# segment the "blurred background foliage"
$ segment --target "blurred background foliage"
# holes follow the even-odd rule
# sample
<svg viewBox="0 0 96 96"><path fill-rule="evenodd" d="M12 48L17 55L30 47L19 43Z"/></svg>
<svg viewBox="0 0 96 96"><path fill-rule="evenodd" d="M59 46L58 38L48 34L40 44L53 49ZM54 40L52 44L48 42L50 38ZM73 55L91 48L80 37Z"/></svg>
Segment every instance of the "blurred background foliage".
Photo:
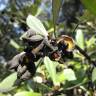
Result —
<svg viewBox="0 0 96 96"><path fill-rule="evenodd" d="M28 81L27 81L21 86L16 88L12 87L13 82L16 80L16 73L13 73L7 69L5 67L8 60L9 60L15 55L21 52L25 45L20 41L20 37L24 32L28 30L28 26L26 24L26 19L29 14L35 15L37 17L42 21L46 29L47 31L48 29L49 34L54 33L54 27L55 29L55 34L58 38L61 34L72 36L76 44L82 49L90 56L92 60L96 61L96 0L81 0L83 6L82 11L83 15L81 16L80 17L77 13L77 17L79 21L78 23L72 24L71 28L66 26L66 18L61 19L62 15L62 12L60 8L62 5L61 1L67 1L65 0L35 0L0 0L0 96L43 96L40 94L44 94L49 92L50 95L47 96L53 96L53 95L50 94L55 94L54 96L95 96L96 94L95 82L96 80L96 69L92 65L83 55L78 52L78 50L74 50L74 58L70 60L66 60L64 64L60 64L56 62L50 61L47 57L43 60L45 64L40 64L38 68L36 73L39 73L34 76L34 80L32 79ZM43 83L42 84L42 79L47 80L47 84ZM75 30L74 30L77 25L78 25L77 29ZM90 72L91 68L93 68L92 72ZM39 60L36 64L40 63ZM56 73L56 70L58 70L58 73ZM56 91L59 90L58 92Z"/></svg>

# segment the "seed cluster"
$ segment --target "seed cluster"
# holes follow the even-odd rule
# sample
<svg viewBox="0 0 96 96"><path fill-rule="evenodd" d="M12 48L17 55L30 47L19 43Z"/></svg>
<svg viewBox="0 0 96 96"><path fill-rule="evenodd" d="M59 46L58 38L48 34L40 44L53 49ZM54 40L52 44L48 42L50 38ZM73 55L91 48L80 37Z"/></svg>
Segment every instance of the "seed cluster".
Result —
<svg viewBox="0 0 96 96"><path fill-rule="evenodd" d="M22 53L15 55L17 56L14 56L12 60L9 61L7 65L10 70L15 69L13 70L17 71L17 79L14 84L14 87L16 85L20 85L22 81L30 79L33 75L34 77L35 71L36 73L36 68L34 62L34 55L32 53L20 52Z"/></svg>
<svg viewBox="0 0 96 96"><path fill-rule="evenodd" d="M52 60L54 60L60 62L62 58L64 61L64 58L72 58L73 56L72 49L73 51L74 43L71 37L65 35L61 36L62 37L56 40L41 38L41 36L40 35L36 35L32 30L28 30L25 34L27 35L25 36L23 36L22 39L25 44L26 42L28 46L24 49L24 51L18 54L12 58L13 59L9 61L7 65L10 70L14 69L17 73L17 79L14 84L15 85L20 85L22 81L28 80L29 79L34 76L34 75L36 71L36 67L34 62L40 59L41 58L45 58L43 57L47 56Z"/></svg>

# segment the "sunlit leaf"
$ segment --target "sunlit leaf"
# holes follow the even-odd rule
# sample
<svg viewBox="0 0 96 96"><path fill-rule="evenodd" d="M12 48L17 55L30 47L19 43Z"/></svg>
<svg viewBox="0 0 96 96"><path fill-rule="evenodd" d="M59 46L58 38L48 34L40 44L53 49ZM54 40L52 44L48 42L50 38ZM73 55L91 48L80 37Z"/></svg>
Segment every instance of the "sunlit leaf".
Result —
<svg viewBox="0 0 96 96"><path fill-rule="evenodd" d="M5 95L1 93L0 92L0 96L7 96Z"/></svg>
<svg viewBox="0 0 96 96"><path fill-rule="evenodd" d="M39 7L35 15L35 16L39 16L43 11L43 9Z"/></svg>
<svg viewBox="0 0 96 96"><path fill-rule="evenodd" d="M96 15L96 0L81 0L82 2L85 6L92 14Z"/></svg>
<svg viewBox="0 0 96 96"><path fill-rule="evenodd" d="M14 73L10 75L3 80L0 84L0 92L5 92L9 91L13 89L13 87L12 87L14 83L17 78L17 73Z"/></svg>
<svg viewBox="0 0 96 96"><path fill-rule="evenodd" d="M53 81L54 85L57 85L58 83L56 77L57 79L56 70L56 65L58 64L54 64L56 63L52 61L48 58L50 57L45 57L44 59L44 63L48 72L49 72L49 74Z"/></svg>
<svg viewBox="0 0 96 96"><path fill-rule="evenodd" d="M87 43L87 48L91 47L94 43L95 45L96 39L93 35L86 43Z"/></svg>
<svg viewBox="0 0 96 96"><path fill-rule="evenodd" d="M19 44L17 44L12 38L10 41L10 45L17 49L21 48L20 47Z"/></svg>
<svg viewBox="0 0 96 96"><path fill-rule="evenodd" d="M70 81L76 80L76 77L74 71L71 69L64 69L62 72L58 73L57 74L57 81L61 83L67 80Z"/></svg>
<svg viewBox="0 0 96 96"><path fill-rule="evenodd" d="M64 69L64 76L66 80L71 81L76 80L76 77L74 71L71 69Z"/></svg>
<svg viewBox="0 0 96 96"><path fill-rule="evenodd" d="M30 28L35 32L37 32L35 33L43 36L48 36L48 34L45 28L40 20L34 16L30 15L29 14L26 20L26 22L29 28Z"/></svg>
<svg viewBox="0 0 96 96"><path fill-rule="evenodd" d="M52 28L48 30L48 33L53 33L54 32L54 28Z"/></svg>
<svg viewBox="0 0 96 96"><path fill-rule="evenodd" d="M92 80L93 82L96 81L96 68L94 68L92 74Z"/></svg>
<svg viewBox="0 0 96 96"><path fill-rule="evenodd" d="M43 96L39 93L33 92L24 91L22 92L17 93L13 96Z"/></svg>
<svg viewBox="0 0 96 96"><path fill-rule="evenodd" d="M78 29L76 32L76 36L75 37L77 45L81 48L84 49L85 47L84 35L81 29Z"/></svg>
<svg viewBox="0 0 96 96"><path fill-rule="evenodd" d="M64 71L61 72L57 74L57 79L59 83L60 81L60 83L65 81L66 79L64 75Z"/></svg>

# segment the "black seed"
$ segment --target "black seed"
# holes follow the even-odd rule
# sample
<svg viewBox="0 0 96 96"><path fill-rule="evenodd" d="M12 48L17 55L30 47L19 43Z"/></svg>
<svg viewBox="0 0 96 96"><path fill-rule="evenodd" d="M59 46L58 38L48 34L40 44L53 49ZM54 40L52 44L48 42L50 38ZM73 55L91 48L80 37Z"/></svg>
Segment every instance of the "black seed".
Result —
<svg viewBox="0 0 96 96"><path fill-rule="evenodd" d="M72 52L64 51L62 54L62 58L66 58L73 59L73 52L71 51Z"/></svg>
<svg viewBox="0 0 96 96"><path fill-rule="evenodd" d="M34 75L36 71L36 67L34 62L31 61L31 63L30 61L28 65L27 63L27 70L33 75Z"/></svg>

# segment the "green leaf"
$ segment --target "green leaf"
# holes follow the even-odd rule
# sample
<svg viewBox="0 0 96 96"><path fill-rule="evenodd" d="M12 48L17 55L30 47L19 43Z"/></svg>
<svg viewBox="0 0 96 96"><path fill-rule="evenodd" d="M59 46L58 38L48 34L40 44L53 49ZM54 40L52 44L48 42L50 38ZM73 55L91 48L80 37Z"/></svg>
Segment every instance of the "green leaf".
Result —
<svg viewBox="0 0 96 96"><path fill-rule="evenodd" d="M94 68L92 74L92 80L93 82L96 81L96 68Z"/></svg>
<svg viewBox="0 0 96 96"><path fill-rule="evenodd" d="M96 40L95 36L93 36L86 42L87 44L87 48L93 47L92 46L94 43L95 45Z"/></svg>
<svg viewBox="0 0 96 96"><path fill-rule="evenodd" d="M10 45L17 49L20 49L19 43L18 45L12 38L10 41Z"/></svg>
<svg viewBox="0 0 96 96"><path fill-rule="evenodd" d="M22 92L17 93L13 96L43 96L39 93L33 92L24 91Z"/></svg>
<svg viewBox="0 0 96 96"><path fill-rule="evenodd" d="M12 87L14 83L17 78L17 73L14 73L10 75L3 80L0 84L0 92L6 92L11 90L15 88Z"/></svg>
<svg viewBox="0 0 96 96"><path fill-rule="evenodd" d="M56 62L50 60L49 57L45 57L44 59L44 63L48 72L49 72L49 74L53 81L54 85L56 85L60 83L58 82L57 81L56 68L56 64L57 66Z"/></svg>
<svg viewBox="0 0 96 96"><path fill-rule="evenodd" d="M96 0L81 0L82 2L85 6L92 14L96 15Z"/></svg>
<svg viewBox="0 0 96 96"><path fill-rule="evenodd" d="M53 17L54 28L54 32L56 29L56 23L59 13L59 12L61 5L61 0L52 0L52 5Z"/></svg>
<svg viewBox="0 0 96 96"><path fill-rule="evenodd" d="M30 15L29 14L26 20L26 22L29 28L31 28L35 33L36 31L36 34L43 36L48 36L48 34L45 28L40 20L34 16Z"/></svg>
<svg viewBox="0 0 96 96"><path fill-rule="evenodd" d="M74 71L71 69L64 69L64 76L66 80L71 81L76 80L76 77Z"/></svg>
<svg viewBox="0 0 96 96"><path fill-rule="evenodd" d="M78 29L76 33L75 40L76 38L76 43L80 48L84 49L85 47L84 35L82 31L83 30Z"/></svg>
<svg viewBox="0 0 96 96"><path fill-rule="evenodd" d="M62 72L58 73L57 74L57 81L61 83L65 81L65 80L72 81L77 79L73 70L71 69L64 69Z"/></svg>
<svg viewBox="0 0 96 96"><path fill-rule="evenodd" d="M62 81L63 83L66 79L64 75L64 71L63 71L59 73L57 73L57 78L58 82L62 83Z"/></svg>
<svg viewBox="0 0 96 96"><path fill-rule="evenodd" d="M0 93L0 96L7 96L4 94Z"/></svg>

